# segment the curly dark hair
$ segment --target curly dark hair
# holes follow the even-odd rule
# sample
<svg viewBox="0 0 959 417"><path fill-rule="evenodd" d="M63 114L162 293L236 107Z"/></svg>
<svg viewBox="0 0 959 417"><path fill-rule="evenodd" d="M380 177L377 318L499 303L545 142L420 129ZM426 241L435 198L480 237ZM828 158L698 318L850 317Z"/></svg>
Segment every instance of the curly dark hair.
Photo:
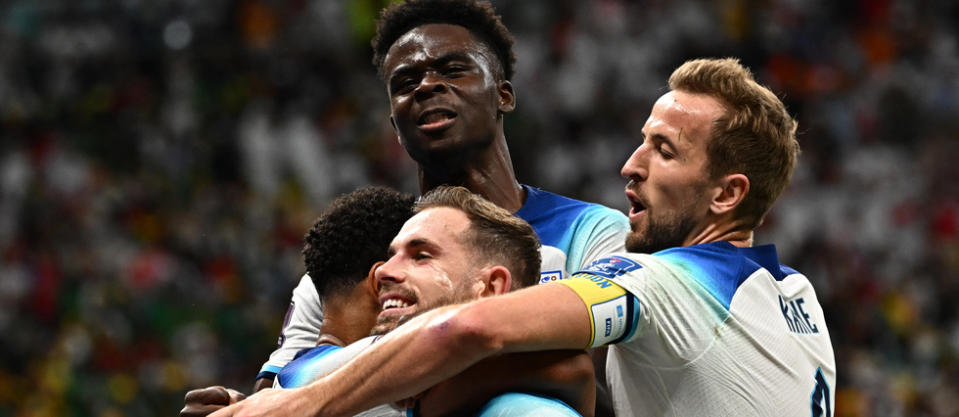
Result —
<svg viewBox="0 0 959 417"><path fill-rule="evenodd" d="M513 49L514 38L489 3L473 0L408 0L402 3L395 3L382 10L375 35L371 43L374 51L373 62L380 76L384 77L383 64L388 51L395 41L409 31L424 24L441 23L458 25L466 28L485 43L496 56L500 64L503 78L509 81L512 77L515 60Z"/></svg>
<svg viewBox="0 0 959 417"><path fill-rule="evenodd" d="M305 244L302 251L307 272L311 278L321 299L348 291L365 279L370 268L375 262L387 259L388 246L406 220L412 216L414 196L384 187L365 187L336 198L315 222L304 238Z"/></svg>

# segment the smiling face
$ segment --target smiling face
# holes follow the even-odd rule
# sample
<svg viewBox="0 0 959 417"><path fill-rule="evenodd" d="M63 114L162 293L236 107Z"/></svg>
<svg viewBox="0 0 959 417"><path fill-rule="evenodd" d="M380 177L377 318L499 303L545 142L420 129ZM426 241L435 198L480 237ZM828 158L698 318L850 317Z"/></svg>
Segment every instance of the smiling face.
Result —
<svg viewBox="0 0 959 417"><path fill-rule="evenodd" d="M382 310L371 334L383 334L393 329L405 319L440 306L477 298L483 293L485 285L479 277L479 269L472 260L476 257L469 250L465 242L470 224L466 214L459 210L447 207L437 207L424 210L408 220L390 245L390 259L376 270L375 274Z"/></svg>
<svg viewBox="0 0 959 417"><path fill-rule="evenodd" d="M501 130L501 115L512 110L514 97L510 83L499 76L499 63L486 44L474 37L469 30L461 26L448 24L426 24L413 29L396 40L386 56L383 67L391 106L391 120L402 144L413 159L422 164L432 161L465 156L464 151L488 146Z"/></svg>
<svg viewBox="0 0 959 417"><path fill-rule="evenodd" d="M660 98L654 105L650 115L643 128L644 141L634 152L624 166L621 173L629 181L626 187L626 195L631 204L629 216L632 231L627 235L626 248L632 252L650 253L669 248L688 245L692 237L701 230L710 209L710 202L717 189L706 173L708 160L706 149L709 140L712 123L723 114L723 107L716 99L706 95L672 91Z"/></svg>

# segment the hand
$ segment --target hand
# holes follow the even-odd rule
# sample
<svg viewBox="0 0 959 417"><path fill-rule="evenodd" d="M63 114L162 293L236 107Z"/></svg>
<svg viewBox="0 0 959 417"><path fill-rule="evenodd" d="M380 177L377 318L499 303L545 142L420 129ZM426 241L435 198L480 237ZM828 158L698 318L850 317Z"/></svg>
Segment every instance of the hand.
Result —
<svg viewBox="0 0 959 417"><path fill-rule="evenodd" d="M223 417L236 416L249 417L272 416L301 416L306 414L298 405L297 399L302 396L299 389L276 389L268 388L259 391L242 402L236 403L228 407L216 411L211 417Z"/></svg>
<svg viewBox="0 0 959 417"><path fill-rule="evenodd" d="M402 410L405 409L415 409L418 401L421 398L425 395L426 391L422 392L422 393L394 402L393 406Z"/></svg>
<svg viewBox="0 0 959 417"><path fill-rule="evenodd" d="M185 406L180 413L180 417L203 417L217 410L244 399L245 395L238 391L220 386L211 386L205 388L195 389L188 392L185 396Z"/></svg>

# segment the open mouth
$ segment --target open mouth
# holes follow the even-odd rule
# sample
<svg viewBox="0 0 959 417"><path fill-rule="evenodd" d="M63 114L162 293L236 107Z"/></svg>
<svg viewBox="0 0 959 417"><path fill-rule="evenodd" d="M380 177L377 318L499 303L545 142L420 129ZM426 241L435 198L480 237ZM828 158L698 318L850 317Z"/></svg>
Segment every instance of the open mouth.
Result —
<svg viewBox="0 0 959 417"><path fill-rule="evenodd" d="M630 211L629 216L632 217L645 211L646 209L645 205L635 192L628 190L626 192L626 196L630 204Z"/></svg>
<svg viewBox="0 0 959 417"><path fill-rule="evenodd" d="M410 306L411 304L405 300L397 298L390 298L382 303L382 310L387 310L397 308L405 308Z"/></svg>
<svg viewBox="0 0 959 417"><path fill-rule="evenodd" d="M421 113L417 120L417 125L420 129L428 131L442 130L450 126L457 116L457 113L451 110L443 108L434 108Z"/></svg>
<svg viewBox="0 0 959 417"><path fill-rule="evenodd" d="M391 314L399 313L400 314L408 314L410 309L416 305L416 302L399 294L394 293L385 295L380 298L382 311L381 314L386 313Z"/></svg>

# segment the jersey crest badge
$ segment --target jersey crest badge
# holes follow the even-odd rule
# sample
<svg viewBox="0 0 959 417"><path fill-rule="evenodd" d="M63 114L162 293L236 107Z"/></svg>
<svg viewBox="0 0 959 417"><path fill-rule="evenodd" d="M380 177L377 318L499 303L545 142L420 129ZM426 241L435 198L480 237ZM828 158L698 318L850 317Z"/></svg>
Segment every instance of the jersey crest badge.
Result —
<svg viewBox="0 0 959 417"><path fill-rule="evenodd" d="M632 260L618 256L605 258L594 261L591 265L581 272L584 272L604 277L608 279L612 279L616 277L621 276L629 272L643 268L639 264Z"/></svg>

